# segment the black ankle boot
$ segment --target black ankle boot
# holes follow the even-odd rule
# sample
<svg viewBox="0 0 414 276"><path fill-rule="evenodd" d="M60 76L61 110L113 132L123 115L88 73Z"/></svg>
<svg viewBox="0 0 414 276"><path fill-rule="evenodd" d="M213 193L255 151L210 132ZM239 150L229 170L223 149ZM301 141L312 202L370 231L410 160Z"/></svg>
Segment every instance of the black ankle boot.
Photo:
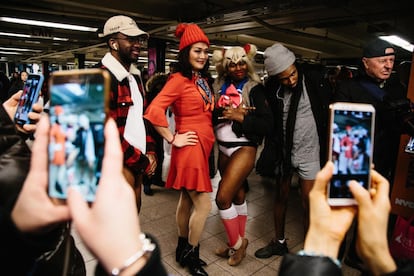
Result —
<svg viewBox="0 0 414 276"><path fill-rule="evenodd" d="M198 247L195 247L196 256L199 260L201 266L207 266L207 263L201 259L200 259L199 255L199 251L200 245L196 246Z"/></svg>
<svg viewBox="0 0 414 276"><path fill-rule="evenodd" d="M192 276L208 276L207 272L203 269L200 263L200 259L197 257L196 248L188 244L184 250L183 252L183 256L182 260L185 266L187 266Z"/></svg>
<svg viewBox="0 0 414 276"><path fill-rule="evenodd" d="M182 237L178 237L178 241L176 249L176 262L180 263L180 264L183 268L185 265L183 261L183 252L187 245L189 245L188 240L187 238ZM207 266L207 263L201 259L199 257L199 245L195 248L196 250L196 255L199 260L201 266Z"/></svg>
<svg viewBox="0 0 414 276"><path fill-rule="evenodd" d="M178 237L178 241L176 249L176 262L179 262L181 266L185 266L182 263L183 252L186 247L188 243L188 239L185 237Z"/></svg>

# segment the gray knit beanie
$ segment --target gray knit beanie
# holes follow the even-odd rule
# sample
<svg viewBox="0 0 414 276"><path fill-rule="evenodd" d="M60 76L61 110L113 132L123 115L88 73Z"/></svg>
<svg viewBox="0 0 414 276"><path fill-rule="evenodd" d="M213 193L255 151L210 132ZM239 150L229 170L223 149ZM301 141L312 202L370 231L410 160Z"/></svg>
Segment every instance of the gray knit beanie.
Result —
<svg viewBox="0 0 414 276"><path fill-rule="evenodd" d="M264 62L265 68L269 75L269 76L273 76L278 74L286 70L290 66L295 63L295 54L281 44L274 44L266 49L264 53Z"/></svg>

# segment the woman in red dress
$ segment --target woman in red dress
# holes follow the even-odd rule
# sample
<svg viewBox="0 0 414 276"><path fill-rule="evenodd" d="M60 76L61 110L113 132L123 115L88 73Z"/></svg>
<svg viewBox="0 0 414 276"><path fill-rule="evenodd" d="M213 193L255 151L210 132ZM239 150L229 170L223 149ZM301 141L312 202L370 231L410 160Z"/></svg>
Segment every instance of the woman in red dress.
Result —
<svg viewBox="0 0 414 276"><path fill-rule="evenodd" d="M209 64L208 59L209 40L202 30L195 24L178 24L175 35L180 38L177 72L171 75L165 86L147 108L144 117L151 122L160 135L172 145L171 160L170 168L165 187L181 191L176 213L176 219L178 227L178 243L176 253L176 261L182 265L188 267L192 275L208 275L202 267L205 263L199 259L199 241L208 215L211 209L211 202L209 194L212 190L208 166L208 159L215 139L212 124L212 110L214 106L214 97L207 80ZM176 131L172 134L168 126L165 110L171 105L175 118Z"/></svg>

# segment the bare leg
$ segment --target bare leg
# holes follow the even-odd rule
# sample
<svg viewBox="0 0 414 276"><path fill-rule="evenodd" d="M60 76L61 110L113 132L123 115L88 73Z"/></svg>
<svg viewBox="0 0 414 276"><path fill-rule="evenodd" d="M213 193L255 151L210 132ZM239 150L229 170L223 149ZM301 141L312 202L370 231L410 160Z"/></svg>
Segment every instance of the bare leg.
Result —
<svg viewBox="0 0 414 276"><path fill-rule="evenodd" d="M193 246L193 247L197 247L207 218L211 210L211 202L209 194L204 192L200 193L195 191L187 191L189 196L190 196L194 207L189 220L189 233L188 237L189 244Z"/></svg>
<svg viewBox="0 0 414 276"><path fill-rule="evenodd" d="M138 213L140 212L141 204L141 188L143 176L141 175L134 176L130 170L124 167L123 170L123 172L124 176L129 184L134 190L135 194Z"/></svg>
<svg viewBox="0 0 414 276"><path fill-rule="evenodd" d="M186 190L181 190L179 201L177 205L176 215L176 219L178 230L178 236L187 238L189 234L189 222L191 214L191 210L193 205L191 198Z"/></svg>
<svg viewBox="0 0 414 276"><path fill-rule="evenodd" d="M256 151L256 147L244 146L238 150L229 158L220 152L219 159L219 165L222 178L218 190L216 198L216 203L220 210L224 210L230 208L233 202L236 204L242 204L245 200L245 192L243 186L243 182L251 172L254 167Z"/></svg>
<svg viewBox="0 0 414 276"><path fill-rule="evenodd" d="M274 197L274 215L275 237L276 240L283 240L285 237L285 222L287 207L288 198L289 194L292 175L280 177L279 181L275 190Z"/></svg>
<svg viewBox="0 0 414 276"><path fill-rule="evenodd" d="M306 236L307 231L309 226L309 194L313 186L314 182L314 180L306 180L300 179L301 189L302 204L304 212L304 235Z"/></svg>

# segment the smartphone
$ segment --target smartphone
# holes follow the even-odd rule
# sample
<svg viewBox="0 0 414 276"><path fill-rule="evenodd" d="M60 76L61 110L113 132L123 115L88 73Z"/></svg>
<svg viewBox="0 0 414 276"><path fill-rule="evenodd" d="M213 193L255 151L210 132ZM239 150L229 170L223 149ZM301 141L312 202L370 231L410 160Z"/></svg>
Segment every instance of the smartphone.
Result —
<svg viewBox="0 0 414 276"><path fill-rule="evenodd" d="M67 188L74 185L88 202L94 202L98 182L100 178L104 147L104 125L107 120L110 83L110 77L107 71L100 69L82 69L80 70L73 70L53 72L49 80L50 102L49 118L50 122L49 153L49 183L48 188L49 196L64 201L67 197Z"/></svg>
<svg viewBox="0 0 414 276"><path fill-rule="evenodd" d="M358 182L363 188L369 189L371 180L370 171L372 163L373 143L375 119L375 108L370 104L337 102L330 105L329 151L328 149L329 158L334 164L334 170L332 178L328 186L328 203L331 205L353 205L357 204L348 187L349 181L354 180Z"/></svg>
<svg viewBox="0 0 414 276"><path fill-rule="evenodd" d="M44 78L42 74L29 74L25 84L23 88L23 92L19 100L14 119L16 124L21 125L28 124L30 121L28 116L32 109L32 105L38 101L40 91L42 87Z"/></svg>

